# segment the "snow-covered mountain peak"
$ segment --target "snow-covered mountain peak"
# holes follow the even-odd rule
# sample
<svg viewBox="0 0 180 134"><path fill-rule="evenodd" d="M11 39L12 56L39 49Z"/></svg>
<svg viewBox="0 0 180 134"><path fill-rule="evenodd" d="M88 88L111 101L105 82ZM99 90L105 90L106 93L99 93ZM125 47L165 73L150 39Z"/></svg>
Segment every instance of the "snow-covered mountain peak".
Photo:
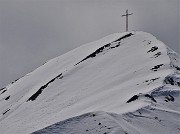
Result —
<svg viewBox="0 0 180 134"><path fill-rule="evenodd" d="M57 122L59 123L49 127L61 126L56 130L63 134L68 133L98 133L153 133L148 130L154 129L158 133L162 132L161 128L167 130L164 133L170 133L179 132L180 128L177 120L172 120L170 117L176 118L180 117L179 101L180 81L180 64L178 55L151 34L143 32L128 32L124 33L116 33L103 38L97 41L83 45L61 56L54 58L27 75L6 87L0 90L0 133L30 133L38 130ZM93 111L97 116L97 120L102 121L105 117L106 126L100 132L101 124L95 127L91 119ZM148 125L141 126L144 123L150 123L150 118L158 126ZM81 126L84 121L91 124L90 127ZM41 133L49 131L49 128L38 131ZM68 126L76 123L73 129ZM111 129L108 130L107 125L111 125ZM171 121L173 126L167 126ZM85 127L86 130L78 128ZM167 127L170 129L165 129Z"/></svg>

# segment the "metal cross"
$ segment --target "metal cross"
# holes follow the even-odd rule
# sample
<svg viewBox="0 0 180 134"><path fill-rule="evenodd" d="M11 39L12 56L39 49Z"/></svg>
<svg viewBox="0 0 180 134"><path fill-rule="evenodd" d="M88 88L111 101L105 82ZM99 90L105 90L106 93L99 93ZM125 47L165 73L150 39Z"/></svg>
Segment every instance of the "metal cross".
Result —
<svg viewBox="0 0 180 134"><path fill-rule="evenodd" d="M128 30L128 16L133 14L131 13L132 14L128 14L128 10L126 10L126 14L124 15L122 15L122 17L126 16L126 33Z"/></svg>

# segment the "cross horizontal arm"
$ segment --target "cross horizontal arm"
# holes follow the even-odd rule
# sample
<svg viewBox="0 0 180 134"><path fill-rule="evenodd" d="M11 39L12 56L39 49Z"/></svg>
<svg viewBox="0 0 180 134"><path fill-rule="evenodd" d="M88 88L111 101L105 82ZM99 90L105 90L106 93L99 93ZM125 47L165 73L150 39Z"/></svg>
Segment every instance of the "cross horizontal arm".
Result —
<svg viewBox="0 0 180 134"><path fill-rule="evenodd" d="M133 15L133 13L129 14L126 15Z"/></svg>
<svg viewBox="0 0 180 134"><path fill-rule="evenodd" d="M122 15L122 17L130 15L133 15L133 13L130 14Z"/></svg>

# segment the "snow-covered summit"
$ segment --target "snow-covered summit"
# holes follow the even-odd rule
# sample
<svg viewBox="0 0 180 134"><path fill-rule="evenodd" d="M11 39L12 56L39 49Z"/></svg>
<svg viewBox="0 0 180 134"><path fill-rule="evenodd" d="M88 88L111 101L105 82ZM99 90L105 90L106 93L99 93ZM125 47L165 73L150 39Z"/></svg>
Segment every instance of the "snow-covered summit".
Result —
<svg viewBox="0 0 180 134"><path fill-rule="evenodd" d="M37 130L50 126L53 134L56 130L61 134L68 133L114 133L175 133L180 132L180 123L178 119L180 118L179 100L180 82L180 67L179 56L164 44L149 33L141 32L128 32L124 33L116 33L103 38L97 41L83 45L63 55L49 61L39 68L13 83L0 90L0 133L5 134L13 133L16 134L33 133L45 133L49 132L49 128L38 131ZM100 124L93 123L94 120L98 120ZM106 122L106 125L102 128L102 122ZM112 129L107 129L109 125ZM49 125L58 123L53 126Z"/></svg>

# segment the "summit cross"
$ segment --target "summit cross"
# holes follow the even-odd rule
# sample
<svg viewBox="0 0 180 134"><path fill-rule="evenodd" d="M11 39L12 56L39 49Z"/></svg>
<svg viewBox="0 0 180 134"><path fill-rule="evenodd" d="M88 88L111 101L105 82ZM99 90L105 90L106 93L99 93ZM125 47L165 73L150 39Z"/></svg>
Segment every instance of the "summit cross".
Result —
<svg viewBox="0 0 180 134"><path fill-rule="evenodd" d="M124 15L122 15L122 17L126 16L126 33L128 30L128 16L133 14L131 12L129 15L128 10L126 10L126 14Z"/></svg>

